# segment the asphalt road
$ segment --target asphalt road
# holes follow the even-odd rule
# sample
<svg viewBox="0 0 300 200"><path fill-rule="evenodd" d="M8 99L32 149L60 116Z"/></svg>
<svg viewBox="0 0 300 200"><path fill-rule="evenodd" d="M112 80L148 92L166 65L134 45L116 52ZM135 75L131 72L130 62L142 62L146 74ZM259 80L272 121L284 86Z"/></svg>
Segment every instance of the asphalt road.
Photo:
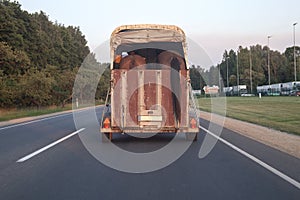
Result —
<svg viewBox="0 0 300 200"><path fill-rule="evenodd" d="M94 158L86 149L82 143L76 131L72 113L56 117L10 127L0 127L0 199L117 199L235 199L300 199L300 189L296 187L300 180L300 160L296 158L223 128L222 137L225 141L218 141L212 151L204 159L199 159L198 154L204 138L208 133L201 130L198 138L180 158L170 165L160 170L148 173L135 174L122 172L109 168ZM172 135L161 135L146 139L133 138L126 135L120 135L115 138L114 143L121 148L141 152L158 149L165 145L172 139ZM253 156L254 160L249 158L233 147L238 148ZM81 134L89 134L89 127L82 127ZM207 129L209 122L201 119L201 126ZM283 175L296 182L293 184L279 175ZM87 120L84 111L82 111L82 118ZM101 108L96 111L99 117ZM33 151L37 154L28 157ZM61 141L57 140L69 136ZM282 174L277 174L277 169ZM25 161L21 160L25 157Z"/></svg>

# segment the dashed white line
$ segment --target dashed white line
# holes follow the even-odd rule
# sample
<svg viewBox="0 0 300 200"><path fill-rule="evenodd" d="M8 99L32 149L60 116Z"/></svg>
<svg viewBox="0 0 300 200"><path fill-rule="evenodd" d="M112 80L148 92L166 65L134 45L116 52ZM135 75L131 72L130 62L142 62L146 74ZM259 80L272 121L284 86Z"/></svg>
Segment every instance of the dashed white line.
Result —
<svg viewBox="0 0 300 200"><path fill-rule="evenodd" d="M271 166L260 160L252 155L248 153L236 146L232 144L220 137L211 132L205 128L201 126L198 127L202 129L205 131L209 134L217 139L226 145L240 153L250 159L263 167L276 175L280 177L291 184L300 189L300 183L288 176Z"/></svg>
<svg viewBox="0 0 300 200"><path fill-rule="evenodd" d="M77 134L85 129L86 128L82 128L78 130L58 140L38 150L24 157L23 157L16 161L17 162L23 162L41 153L61 142L62 142L67 139Z"/></svg>

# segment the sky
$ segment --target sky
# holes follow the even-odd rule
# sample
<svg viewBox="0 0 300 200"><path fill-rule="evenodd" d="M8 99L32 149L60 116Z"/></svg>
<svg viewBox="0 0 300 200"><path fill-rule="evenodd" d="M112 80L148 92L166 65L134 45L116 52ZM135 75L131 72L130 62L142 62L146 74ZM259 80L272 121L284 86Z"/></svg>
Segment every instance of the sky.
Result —
<svg viewBox="0 0 300 200"><path fill-rule="evenodd" d="M166 24L172 24L180 27L185 31L186 36L202 47L211 60L213 65L220 63L225 50L236 49L240 46L247 47L258 44L267 45L267 36L271 34L270 43L270 48L282 52L288 47L293 46L293 23L299 22L295 27L296 45L300 45L300 1L296 0L228 0L224 1L218 0L153 0L149 1L137 0L128 1L120 0L51 0L46 1L36 0L18 0L23 9L31 13L35 12L44 11L49 17L51 21L60 23L66 25L79 26L86 38L90 49L94 49L109 39L111 33L116 27L126 24L139 24L143 23Z"/></svg>

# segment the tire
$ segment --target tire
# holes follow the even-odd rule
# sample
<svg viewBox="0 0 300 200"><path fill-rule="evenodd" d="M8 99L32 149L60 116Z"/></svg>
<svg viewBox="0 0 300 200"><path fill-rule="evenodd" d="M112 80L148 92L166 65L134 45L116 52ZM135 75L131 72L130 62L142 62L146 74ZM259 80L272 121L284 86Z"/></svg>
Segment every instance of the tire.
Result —
<svg viewBox="0 0 300 200"><path fill-rule="evenodd" d="M191 141L197 141L197 137L198 133L193 133L189 132L184 134L186 134L186 140Z"/></svg>
<svg viewBox="0 0 300 200"><path fill-rule="evenodd" d="M112 140L112 135L110 139L109 135L110 137L110 133L101 133L102 139L102 143L106 143Z"/></svg>

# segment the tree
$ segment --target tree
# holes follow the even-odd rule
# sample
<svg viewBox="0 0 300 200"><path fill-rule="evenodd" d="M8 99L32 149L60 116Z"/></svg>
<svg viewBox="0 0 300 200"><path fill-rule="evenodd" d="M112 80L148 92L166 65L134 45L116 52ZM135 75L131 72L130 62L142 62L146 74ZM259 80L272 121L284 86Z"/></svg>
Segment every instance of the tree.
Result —
<svg viewBox="0 0 300 200"><path fill-rule="evenodd" d="M30 106L38 106L51 105L55 104L64 106L65 103L71 101L73 84L78 69L86 56L90 53L86 40L79 27L67 26L51 22L47 14L42 11L38 13L29 14L28 12L21 9L21 5L15 1L2 0L0 3L0 68L1 73L0 90L0 107Z"/></svg>
<svg viewBox="0 0 300 200"><path fill-rule="evenodd" d="M11 75L24 74L27 69L29 69L30 65L30 61L27 55L24 51L18 50L13 50L8 44L4 42L0 42L0 64L2 72L7 75Z"/></svg>
<svg viewBox="0 0 300 200"><path fill-rule="evenodd" d="M105 101L108 90L110 86L110 65L108 63L104 63L100 65L100 70L101 68L100 74L101 72L102 74L98 84L95 98L102 101ZM104 70L103 73L102 73L102 70Z"/></svg>
<svg viewBox="0 0 300 200"><path fill-rule="evenodd" d="M280 73L281 79L285 81L284 82L294 81L294 47L289 47L285 49L284 55L286 59L286 64L285 68L281 68ZM300 78L300 76L299 72L300 72L299 68L300 64L299 66L300 59L299 61L300 51L300 47L298 46L296 46L295 48L297 63L296 61L297 67L297 73L298 71L297 77Z"/></svg>
<svg viewBox="0 0 300 200"><path fill-rule="evenodd" d="M45 70L40 71L36 69L30 69L20 78L17 102L19 106L35 106L39 108L44 105L51 105L51 91L54 80Z"/></svg>
<svg viewBox="0 0 300 200"><path fill-rule="evenodd" d="M95 100L95 96L97 88L101 73L101 65L96 61L94 53L90 53L85 59L80 68L80 69L77 74L73 90L73 98L78 98L80 103L84 104L88 104Z"/></svg>
<svg viewBox="0 0 300 200"><path fill-rule="evenodd" d="M190 69L190 73L191 85L193 90L203 90L203 88L206 84L207 85L208 80L205 79L207 79L204 69L199 66L195 66L193 65Z"/></svg>

